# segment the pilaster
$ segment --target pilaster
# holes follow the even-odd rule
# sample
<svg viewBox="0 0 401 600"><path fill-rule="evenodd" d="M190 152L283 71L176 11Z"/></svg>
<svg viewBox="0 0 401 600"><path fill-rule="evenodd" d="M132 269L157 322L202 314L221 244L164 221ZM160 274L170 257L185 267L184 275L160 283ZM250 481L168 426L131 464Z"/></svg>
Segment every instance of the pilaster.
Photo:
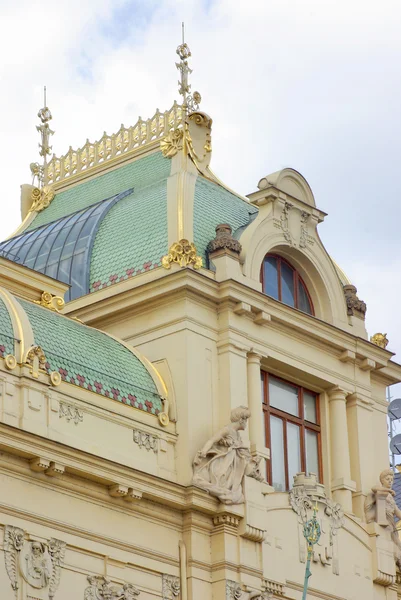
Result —
<svg viewBox="0 0 401 600"><path fill-rule="evenodd" d="M347 392L340 388L336 387L330 390L328 394L330 407L330 434L331 456L331 489L334 500L343 506L345 512L352 513L352 493L356 488L355 482L351 480L351 472L348 430L346 404Z"/></svg>

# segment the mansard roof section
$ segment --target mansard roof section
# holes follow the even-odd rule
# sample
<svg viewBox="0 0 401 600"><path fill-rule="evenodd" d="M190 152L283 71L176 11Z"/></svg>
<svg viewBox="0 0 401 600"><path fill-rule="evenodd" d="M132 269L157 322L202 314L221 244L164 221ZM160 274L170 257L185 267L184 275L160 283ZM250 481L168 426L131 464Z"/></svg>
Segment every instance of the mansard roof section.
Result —
<svg viewBox="0 0 401 600"><path fill-rule="evenodd" d="M31 364L34 355L39 357L39 371L49 375L53 384L63 381L157 416L163 409L162 397L166 397L166 389L160 376L154 367L132 347L110 335L49 309L23 299L18 299L3 288L0 288L0 357L7 359L11 355L14 361L13 369L18 364Z"/></svg>

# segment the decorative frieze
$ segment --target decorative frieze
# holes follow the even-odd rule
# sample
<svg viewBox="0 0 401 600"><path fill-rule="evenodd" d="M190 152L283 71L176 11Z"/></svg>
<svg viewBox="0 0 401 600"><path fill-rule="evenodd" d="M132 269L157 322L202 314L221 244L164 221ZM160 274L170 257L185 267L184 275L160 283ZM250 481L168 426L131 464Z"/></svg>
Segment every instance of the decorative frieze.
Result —
<svg viewBox="0 0 401 600"><path fill-rule="evenodd" d="M143 431L134 429L133 432L133 440L140 448L144 448L148 451L152 450L157 455L159 447L158 441L160 439L156 436L150 434Z"/></svg>
<svg viewBox="0 0 401 600"><path fill-rule="evenodd" d="M53 600L59 585L66 547L65 542L52 538L47 543L35 540L31 541L26 539L26 534L21 528L6 525L4 532L4 551L6 571L16 598L18 598L18 591L21 586L22 578L26 583L27 593L32 595L36 589L46 589L49 600Z"/></svg>
<svg viewBox="0 0 401 600"><path fill-rule="evenodd" d="M59 418L65 418L67 422L73 421L76 426L78 423L83 421L83 412L79 408L74 405L66 403L61 401L59 407Z"/></svg>
<svg viewBox="0 0 401 600"><path fill-rule="evenodd" d="M180 581L179 577L166 574L162 574L162 600L175 600L179 598L180 592Z"/></svg>
<svg viewBox="0 0 401 600"><path fill-rule="evenodd" d="M129 583L119 584L112 584L109 579L103 576L87 576L89 585L84 592L84 600L136 600L140 594L139 590Z"/></svg>

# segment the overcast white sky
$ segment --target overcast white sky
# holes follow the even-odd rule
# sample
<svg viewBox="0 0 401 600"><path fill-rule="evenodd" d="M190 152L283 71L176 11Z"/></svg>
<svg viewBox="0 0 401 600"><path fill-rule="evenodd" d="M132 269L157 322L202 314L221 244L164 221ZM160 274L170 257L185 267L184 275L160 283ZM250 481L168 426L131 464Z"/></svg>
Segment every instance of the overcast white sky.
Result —
<svg viewBox="0 0 401 600"><path fill-rule="evenodd" d="M183 0L74 0L54 2L39 0L0 0L1 147L0 156L2 179L0 239L4 239L19 223L19 185L30 182L29 163L38 160L37 110L42 106L43 84L48 85L48 102L53 114L53 150L58 154L101 137L104 130L113 134L121 124L133 125L139 116L151 117L155 109L166 110L178 96L175 48L180 42L182 19L186 25L186 39L192 51L192 84L203 96L201 108L213 117L213 169L223 181L244 195L255 190L259 178L286 166L299 170L310 183L319 207L330 214L320 228L320 236L331 254L349 276L368 305L367 324L370 333L388 332L389 348L401 357L400 271L401 125L401 4L400 0Z"/></svg>

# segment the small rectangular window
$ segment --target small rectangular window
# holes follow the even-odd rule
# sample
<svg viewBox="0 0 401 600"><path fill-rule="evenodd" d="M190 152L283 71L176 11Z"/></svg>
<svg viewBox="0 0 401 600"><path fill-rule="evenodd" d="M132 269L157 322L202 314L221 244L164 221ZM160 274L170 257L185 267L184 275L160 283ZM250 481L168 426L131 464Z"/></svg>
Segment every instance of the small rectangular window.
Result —
<svg viewBox="0 0 401 600"><path fill-rule="evenodd" d="M288 382L261 371L263 409L265 417L265 432L266 446L270 448L270 460L268 464L268 482L278 491L285 491L291 489L294 475L300 472L315 473L321 482L322 477L321 468L319 398L317 394Z"/></svg>

